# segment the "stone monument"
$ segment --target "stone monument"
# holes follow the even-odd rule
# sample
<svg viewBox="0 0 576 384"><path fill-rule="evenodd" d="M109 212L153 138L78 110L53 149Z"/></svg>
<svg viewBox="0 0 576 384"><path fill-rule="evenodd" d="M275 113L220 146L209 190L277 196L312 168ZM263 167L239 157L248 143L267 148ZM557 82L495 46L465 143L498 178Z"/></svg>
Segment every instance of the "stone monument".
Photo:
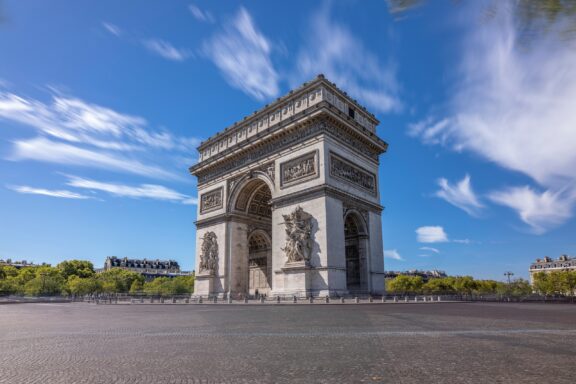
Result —
<svg viewBox="0 0 576 384"><path fill-rule="evenodd" d="M206 296L280 295L285 296L329 296L349 294L382 294L384 290L384 269L380 196L378 186L379 156L387 150L387 144L376 135L376 126L380 123L374 116L320 74L317 78L213 136L199 146L199 162L190 168L191 174L197 177L199 200L197 220L195 294Z"/></svg>

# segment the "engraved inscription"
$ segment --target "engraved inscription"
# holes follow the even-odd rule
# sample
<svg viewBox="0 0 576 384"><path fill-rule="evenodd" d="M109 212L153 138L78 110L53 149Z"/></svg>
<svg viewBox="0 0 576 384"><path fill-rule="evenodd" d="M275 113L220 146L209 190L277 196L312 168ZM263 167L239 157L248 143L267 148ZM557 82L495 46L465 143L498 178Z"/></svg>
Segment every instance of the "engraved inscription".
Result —
<svg viewBox="0 0 576 384"><path fill-rule="evenodd" d="M312 178L318 175L317 151L309 153L292 160L282 163L280 167L282 176L281 181L281 185L283 186Z"/></svg>
<svg viewBox="0 0 576 384"><path fill-rule="evenodd" d="M223 204L222 191L222 187L218 188L218 189L205 193L201 197L201 213L203 213L222 208Z"/></svg>
<svg viewBox="0 0 576 384"><path fill-rule="evenodd" d="M364 170L333 154L331 154L330 159L331 164L330 171L330 175L344 180L356 186L369 191L374 194L376 193L376 179L374 174Z"/></svg>

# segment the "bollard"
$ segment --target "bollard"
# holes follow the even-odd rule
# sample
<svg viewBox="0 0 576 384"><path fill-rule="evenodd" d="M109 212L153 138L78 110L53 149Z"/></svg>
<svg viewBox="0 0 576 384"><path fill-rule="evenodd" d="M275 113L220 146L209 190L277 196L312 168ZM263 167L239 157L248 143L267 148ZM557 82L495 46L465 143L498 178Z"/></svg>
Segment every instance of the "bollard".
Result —
<svg viewBox="0 0 576 384"><path fill-rule="evenodd" d="M395 296L394 296L393 300L396 304L398 302L398 298Z"/></svg>
<svg viewBox="0 0 576 384"><path fill-rule="evenodd" d="M227 303L230 304L232 304L232 297L229 295L227 299Z"/></svg>
<svg viewBox="0 0 576 384"><path fill-rule="evenodd" d="M294 294L293 299L293 303L297 303L297 298Z"/></svg>
<svg viewBox="0 0 576 384"><path fill-rule="evenodd" d="M441 300L441 296L438 296L437 299L438 302L442 301Z"/></svg>
<svg viewBox="0 0 576 384"><path fill-rule="evenodd" d="M312 304L314 300L312 295L311 297L310 295L309 299L309 303Z"/></svg>
<svg viewBox="0 0 576 384"><path fill-rule="evenodd" d="M248 302L248 297L244 297L244 303L247 304Z"/></svg>
<svg viewBox="0 0 576 384"><path fill-rule="evenodd" d="M433 296L430 296L429 299L429 301L434 301L434 300Z"/></svg>
<svg viewBox="0 0 576 384"><path fill-rule="evenodd" d="M346 303L345 302L345 298L343 297L340 298L342 304Z"/></svg>
<svg viewBox="0 0 576 384"><path fill-rule="evenodd" d="M385 303L386 301L386 297L384 296L383 295L381 299L382 303Z"/></svg>
<svg viewBox="0 0 576 384"><path fill-rule="evenodd" d="M357 297L355 297L355 303L358 304L359 302L359 298Z"/></svg>
<svg viewBox="0 0 576 384"><path fill-rule="evenodd" d="M328 304L329 304L330 301L329 296L326 296L325 299L325 303Z"/></svg>
<svg viewBox="0 0 576 384"><path fill-rule="evenodd" d="M409 299L406 295L404 300L406 303L409 302Z"/></svg>
<svg viewBox="0 0 576 384"><path fill-rule="evenodd" d="M417 302L418 302L418 298L419 297L415 296L414 301Z"/></svg>
<svg viewBox="0 0 576 384"><path fill-rule="evenodd" d="M373 297L370 296L369 299L369 303L373 303Z"/></svg>
<svg viewBox="0 0 576 384"><path fill-rule="evenodd" d="M203 303L203 299L201 295L198 300L198 303L201 304Z"/></svg>
<svg viewBox="0 0 576 384"><path fill-rule="evenodd" d="M144 302L144 298L140 298L140 303L143 304Z"/></svg>

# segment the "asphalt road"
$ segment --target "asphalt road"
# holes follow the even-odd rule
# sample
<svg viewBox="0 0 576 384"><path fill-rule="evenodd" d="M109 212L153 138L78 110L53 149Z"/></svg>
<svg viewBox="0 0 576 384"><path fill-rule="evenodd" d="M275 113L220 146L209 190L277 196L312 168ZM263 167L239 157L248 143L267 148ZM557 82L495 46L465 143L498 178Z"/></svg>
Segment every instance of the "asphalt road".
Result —
<svg viewBox="0 0 576 384"><path fill-rule="evenodd" d="M456 303L345 305L98 305L79 303L75 304L30 304L0 305L0 383L281 383L538 383L576 383L576 305Z"/></svg>

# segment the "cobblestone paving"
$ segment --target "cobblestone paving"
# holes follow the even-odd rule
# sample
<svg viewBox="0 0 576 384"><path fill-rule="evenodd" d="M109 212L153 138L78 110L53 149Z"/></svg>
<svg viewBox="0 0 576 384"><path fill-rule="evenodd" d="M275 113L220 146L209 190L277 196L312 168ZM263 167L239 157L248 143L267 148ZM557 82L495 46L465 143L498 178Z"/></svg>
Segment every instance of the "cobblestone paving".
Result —
<svg viewBox="0 0 576 384"><path fill-rule="evenodd" d="M101 305L79 304L32 304L0 305L0 383L294 383L575 383L576 343L576 306L533 304L442 303L427 304L321 305Z"/></svg>

